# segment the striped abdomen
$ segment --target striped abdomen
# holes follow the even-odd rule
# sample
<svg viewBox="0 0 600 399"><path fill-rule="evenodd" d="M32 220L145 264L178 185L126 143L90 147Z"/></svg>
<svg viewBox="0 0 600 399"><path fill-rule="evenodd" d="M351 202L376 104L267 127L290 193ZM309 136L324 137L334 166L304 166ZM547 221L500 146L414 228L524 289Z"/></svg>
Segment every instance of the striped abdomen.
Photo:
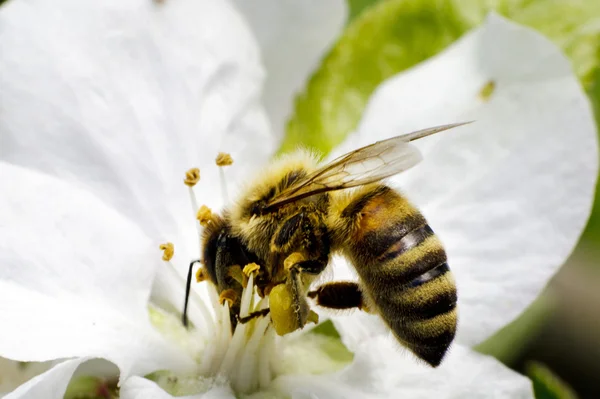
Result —
<svg viewBox="0 0 600 399"><path fill-rule="evenodd" d="M433 366L438 366L455 335L457 320L456 303L457 299L456 290L447 262L446 254L440 242L422 215L397 192L385 186L379 186L373 190L360 194L342 214L343 218L354 218L354 231L346 249L361 279L363 289L371 306L376 310L401 342L416 355Z"/></svg>

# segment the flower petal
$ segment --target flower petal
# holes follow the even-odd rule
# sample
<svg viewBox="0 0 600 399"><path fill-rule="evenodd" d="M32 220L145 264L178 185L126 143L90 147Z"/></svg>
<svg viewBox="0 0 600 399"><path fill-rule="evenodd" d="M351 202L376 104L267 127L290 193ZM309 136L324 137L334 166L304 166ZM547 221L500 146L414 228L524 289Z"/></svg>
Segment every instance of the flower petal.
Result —
<svg viewBox="0 0 600 399"><path fill-rule="evenodd" d="M440 124L473 120L477 122L416 142L426 158L421 164L398 177L397 184L420 208L446 247L450 265L458 284L460 322L458 341L468 344L476 344L513 319L531 303L572 250L589 216L598 167L596 128L588 101L566 59L555 46L537 33L492 15L484 26L470 33L442 54L386 82L373 97L358 132L346 145L357 146L397 134Z"/></svg>
<svg viewBox="0 0 600 399"><path fill-rule="evenodd" d="M48 370L53 366L53 362L39 362L25 363L3 358L0 357L0 397L2 397L15 389L22 384L36 376Z"/></svg>
<svg viewBox="0 0 600 399"><path fill-rule="evenodd" d="M180 209L189 217L189 206L186 188L182 183L184 172L191 167L203 167L199 190L212 206L220 204L220 198L215 193L219 174L213 163L218 151L228 151L242 167L228 168L229 181L239 179L253 163L260 164L272 153L274 146L259 101L263 72L259 64L259 52L242 18L228 2L213 0L152 1L148 0L115 0L83 3L77 0L40 1L25 0L7 3L0 10L1 92L2 115L0 126L3 136L0 159L38 169L87 187L99 197L142 226L153 238L158 235L171 237L178 221L172 213Z"/></svg>
<svg viewBox="0 0 600 399"><path fill-rule="evenodd" d="M171 399L175 397L165 391L155 383L149 380L139 377L134 376L125 381L120 390L120 399ZM235 396L229 387L220 387L218 388L214 388L207 393L188 396L178 396L178 398L187 399L233 399Z"/></svg>
<svg viewBox="0 0 600 399"><path fill-rule="evenodd" d="M194 364L190 358L176 347L167 343L151 326L148 317L147 303L158 257L143 233L120 214L102 204L97 198L56 179L24 168L0 162L0 180L4 185L5 194L0 200L0 317L2 324L0 331L0 356L23 361L42 361L60 358L87 356L104 358L118 365L123 376L132 373L145 374L160 368L189 370Z"/></svg>
<svg viewBox="0 0 600 399"><path fill-rule="evenodd" d="M316 397L340 399L360 397L373 399L378 398L447 398L466 397L489 398L533 398L531 383L527 378L507 368L494 358L480 354L459 345L455 346L442 365L435 369L423 364L416 364L411 355L399 349L397 344L390 337L378 336L363 341L356 349L354 361L344 370L333 375L298 375L281 377L274 381L273 389L299 399Z"/></svg>
<svg viewBox="0 0 600 399"><path fill-rule="evenodd" d="M265 106L273 128L279 135L283 135L285 125L291 113L295 95L304 88L310 76L343 29L348 13L347 1L339 0L325 2L313 0L300 2L292 0L267 0L253 1L235 0L236 5L247 19L261 47L263 60L267 71L267 76L263 97Z"/></svg>
<svg viewBox="0 0 600 399"><path fill-rule="evenodd" d="M31 379L4 397L4 399L18 399L22 398L31 399L62 399L73 374L80 364L86 361L86 358L79 358L77 359L67 360L58 364L49 370Z"/></svg>

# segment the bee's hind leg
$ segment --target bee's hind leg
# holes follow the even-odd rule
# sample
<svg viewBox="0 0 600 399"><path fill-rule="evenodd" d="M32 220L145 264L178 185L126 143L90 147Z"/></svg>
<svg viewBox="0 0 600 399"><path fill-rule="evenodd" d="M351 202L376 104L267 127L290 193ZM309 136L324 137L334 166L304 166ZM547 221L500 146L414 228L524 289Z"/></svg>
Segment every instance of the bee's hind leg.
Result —
<svg viewBox="0 0 600 399"><path fill-rule="evenodd" d="M307 294L309 298L315 299L317 304L320 306L333 309L348 309L357 308L367 312L371 312L370 308L358 284L354 282L330 282L320 286L315 290L311 291Z"/></svg>

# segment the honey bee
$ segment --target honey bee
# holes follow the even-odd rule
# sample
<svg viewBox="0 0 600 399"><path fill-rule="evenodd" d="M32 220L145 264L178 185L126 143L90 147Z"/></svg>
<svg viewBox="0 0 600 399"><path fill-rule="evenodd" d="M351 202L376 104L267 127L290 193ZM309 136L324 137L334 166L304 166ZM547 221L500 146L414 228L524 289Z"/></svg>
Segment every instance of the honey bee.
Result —
<svg viewBox="0 0 600 399"><path fill-rule="evenodd" d="M324 308L345 309L356 308L379 315L400 343L433 367L439 365L454 337L457 323L457 293L442 244L417 208L396 190L381 181L412 167L422 160L420 153L410 142L464 124L459 123L430 128L390 138L350 152L321 167L310 153L302 151L275 161L245 191L234 205L215 216L203 233L203 262L207 279L217 286L221 301L227 300L230 305L232 326L270 313L272 324L280 335L302 328L311 318L310 299ZM254 282L260 296L270 295L270 307L242 318L239 314L241 294L244 286L243 266L250 264L260 265ZM339 253L349 260L358 274L359 282L329 282L309 291L310 284L325 270L333 253Z"/></svg>

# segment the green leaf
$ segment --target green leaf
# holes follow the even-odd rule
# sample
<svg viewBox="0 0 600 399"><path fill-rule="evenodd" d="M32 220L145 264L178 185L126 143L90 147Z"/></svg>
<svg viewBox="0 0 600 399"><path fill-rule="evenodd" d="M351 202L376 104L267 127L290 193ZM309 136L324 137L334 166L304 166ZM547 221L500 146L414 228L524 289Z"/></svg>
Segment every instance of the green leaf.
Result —
<svg viewBox="0 0 600 399"><path fill-rule="evenodd" d="M477 0L389 0L379 2L367 8L347 26L345 31L309 82L305 90L296 99L294 112L287 126L287 134L279 152L291 151L301 144L325 153L341 142L357 126L369 98L376 88L386 79L438 53L469 30L480 24L488 13L493 10L518 22L537 29L560 46L571 59L577 74L588 91L597 101L600 97L590 90L597 81L597 69L600 64L600 1L578 0L567 2L560 0L503 0L482 2ZM363 9L361 3L351 3L353 13Z"/></svg>
<svg viewBox="0 0 600 399"><path fill-rule="evenodd" d="M361 14L363 10L374 4L378 2L378 0L348 0L349 16L349 21L351 21Z"/></svg>
<svg viewBox="0 0 600 399"><path fill-rule="evenodd" d="M570 386L563 381L544 365L537 362L532 362L527 365L527 374L532 380L536 399L577 399L577 396Z"/></svg>

